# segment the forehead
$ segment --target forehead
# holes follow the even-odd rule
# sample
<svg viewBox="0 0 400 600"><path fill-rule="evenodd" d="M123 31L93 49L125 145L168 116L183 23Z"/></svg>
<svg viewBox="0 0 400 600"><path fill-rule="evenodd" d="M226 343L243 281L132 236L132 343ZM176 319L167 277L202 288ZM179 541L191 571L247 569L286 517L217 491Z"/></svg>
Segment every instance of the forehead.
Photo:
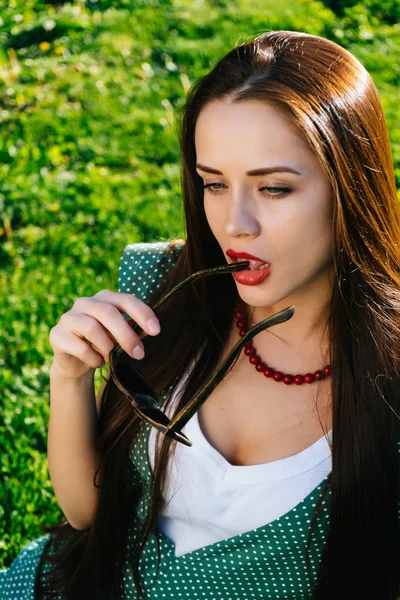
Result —
<svg viewBox="0 0 400 600"><path fill-rule="evenodd" d="M314 157L310 148L288 115L268 104L258 101L246 101L235 103L219 100L211 102L202 109L197 120L195 131L195 141L197 161L217 168L227 163L231 164L237 160L242 164L243 160L250 168L258 168L260 161L291 160L297 160L301 154L302 159L313 161Z"/></svg>

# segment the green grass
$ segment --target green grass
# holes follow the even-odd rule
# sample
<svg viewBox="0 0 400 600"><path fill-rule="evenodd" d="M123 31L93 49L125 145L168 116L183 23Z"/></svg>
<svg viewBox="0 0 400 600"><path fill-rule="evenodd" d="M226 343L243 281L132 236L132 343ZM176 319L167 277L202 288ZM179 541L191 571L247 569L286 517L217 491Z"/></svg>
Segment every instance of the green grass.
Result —
<svg viewBox="0 0 400 600"><path fill-rule="evenodd" d="M381 96L391 136L397 183L400 187L400 70L398 60L400 49L400 27L388 24L357 4L338 17L318 0L294 0L289 3L277 3L271 0L207 1L158 1L76 2L53 6L37 1L0 1L0 292L2 299L0 313L0 568L5 568L27 542L42 535L41 526L55 524L63 516L55 498L48 474L46 454L49 407L49 368L53 357L48 333L79 296L91 296L104 287L117 291L119 259L126 244L138 241L154 241L184 236L179 170L179 152L174 119L192 82L210 69L220 57L237 44L270 29L297 30L328 37L348 48L360 59L372 75ZM101 379L96 372L96 389Z"/></svg>

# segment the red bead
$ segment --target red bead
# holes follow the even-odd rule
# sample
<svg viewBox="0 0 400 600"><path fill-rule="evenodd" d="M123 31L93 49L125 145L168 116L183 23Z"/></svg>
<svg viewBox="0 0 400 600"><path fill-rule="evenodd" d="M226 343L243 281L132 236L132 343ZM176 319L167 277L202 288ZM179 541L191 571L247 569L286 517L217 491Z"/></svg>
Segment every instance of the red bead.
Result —
<svg viewBox="0 0 400 600"><path fill-rule="evenodd" d="M310 383L321 380L332 373L330 365L326 365L322 370L318 370L313 373L308 373L304 375L298 374L294 376L277 371L267 366L257 354L251 340L245 343L244 352L249 358L249 362L254 365L258 372L262 372L265 377L270 378L272 377L277 382L282 381L287 385L294 383L297 385L301 385L303 383ZM236 307L235 317L240 336L243 337L246 333L246 319L239 303Z"/></svg>
<svg viewBox="0 0 400 600"><path fill-rule="evenodd" d="M245 355L250 356L255 354L255 352L254 348L245 348L244 353Z"/></svg>
<svg viewBox="0 0 400 600"><path fill-rule="evenodd" d="M269 367L268 367L264 369L263 373L265 377L269 378L273 376L275 372L274 370Z"/></svg>

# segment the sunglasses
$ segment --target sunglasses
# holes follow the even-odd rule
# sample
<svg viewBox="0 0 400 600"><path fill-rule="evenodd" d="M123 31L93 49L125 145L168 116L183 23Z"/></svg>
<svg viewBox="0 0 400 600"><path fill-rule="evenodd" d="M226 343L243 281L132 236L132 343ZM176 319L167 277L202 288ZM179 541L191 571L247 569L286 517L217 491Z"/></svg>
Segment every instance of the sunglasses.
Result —
<svg viewBox="0 0 400 600"><path fill-rule="evenodd" d="M125 352L118 343L111 351L109 357L110 370L113 381L130 402L140 418L166 435L188 446L192 446L192 442L181 430L221 381L247 342L260 332L272 326L289 320L294 315L294 305L273 315L249 329L232 349L223 362L210 377L195 397L191 400L171 419L162 411L158 407L160 399L148 380L135 368L135 359ZM203 277L220 274L230 273L246 269L250 266L250 261L243 261L232 264L217 266L196 272L181 282L168 292L151 308L154 312L164 306L171 297L185 286ZM144 331L136 322L131 328L137 333ZM135 321L133 319L128 319L128 324Z"/></svg>

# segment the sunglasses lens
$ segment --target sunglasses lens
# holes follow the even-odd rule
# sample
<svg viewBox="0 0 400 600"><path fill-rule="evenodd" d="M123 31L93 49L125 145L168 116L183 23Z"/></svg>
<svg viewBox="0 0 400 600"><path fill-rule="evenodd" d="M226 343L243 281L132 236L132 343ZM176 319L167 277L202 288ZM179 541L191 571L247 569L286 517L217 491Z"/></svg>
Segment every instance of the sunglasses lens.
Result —
<svg viewBox="0 0 400 600"><path fill-rule="evenodd" d="M186 445L191 446L192 444L185 434L180 431L167 430L171 420L158 407L157 394L140 372L133 367L130 361L130 357L126 356L121 356L114 366L114 372L122 388L129 394L131 404L138 409L144 419L154 427L163 433L176 440L181 442Z"/></svg>
<svg viewBox="0 0 400 600"><path fill-rule="evenodd" d="M128 362L121 360L115 365L114 370L120 384L134 399L140 409L144 409L147 410L156 408L158 403L156 399L157 395L153 388L149 385L145 378L133 367Z"/></svg>
<svg viewBox="0 0 400 600"><path fill-rule="evenodd" d="M166 428L170 421L169 419L163 412L156 408L144 408L140 407L141 411L148 420L161 431L165 432Z"/></svg>

